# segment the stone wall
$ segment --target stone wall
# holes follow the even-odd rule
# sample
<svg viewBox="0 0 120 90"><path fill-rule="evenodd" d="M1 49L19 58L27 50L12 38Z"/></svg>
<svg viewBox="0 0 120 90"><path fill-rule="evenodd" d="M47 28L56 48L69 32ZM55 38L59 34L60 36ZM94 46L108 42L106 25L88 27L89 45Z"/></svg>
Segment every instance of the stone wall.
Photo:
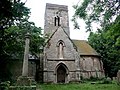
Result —
<svg viewBox="0 0 120 90"><path fill-rule="evenodd" d="M63 28L59 27L58 29L52 37L52 39L51 37L44 49L45 56L46 58L44 60L44 73L45 71L44 75L45 79L44 77L45 80L43 81L48 82L52 82L56 83L56 76L54 74L56 66L60 63L63 63L67 67L69 71L69 75L66 78L67 81L65 82L68 82L72 80L76 80L76 73L77 67L76 63L78 62L76 62L77 58L76 60L77 57L75 49L73 44L70 39L69 39L67 35L64 31ZM63 53L63 59L60 59L58 56L58 50L57 43L60 41L58 40L62 40L64 42Z"/></svg>
<svg viewBox="0 0 120 90"><path fill-rule="evenodd" d="M80 65L82 72L81 71L83 78L97 77L101 78L104 77L104 73L103 66L102 62L101 62L99 57L95 56L81 56Z"/></svg>
<svg viewBox="0 0 120 90"><path fill-rule="evenodd" d="M54 57L54 59L58 58L58 50L57 43L60 41L58 40L62 40L65 44L64 49L63 55L64 53L64 58L69 59L74 59L75 58L74 54L73 50L74 52L74 48L73 43L71 43L70 39L68 37L65 33L63 29L60 27L59 27L55 34L51 37L53 38L50 38L50 39L45 47L44 52L45 50L44 54L45 52L48 59L53 59Z"/></svg>
<svg viewBox="0 0 120 90"><path fill-rule="evenodd" d="M8 64L7 62L7 67L8 67L12 76L12 78L11 76L12 80L17 80L18 77L22 75L22 67L23 63L22 60L9 60Z"/></svg>
<svg viewBox="0 0 120 90"><path fill-rule="evenodd" d="M9 62L7 64L7 68L9 68L9 72L10 70L12 80L15 80L16 81L18 77L22 75L22 67L23 63L22 60L9 60ZM29 77L35 77L36 70L36 66L35 62L33 62L29 61Z"/></svg>
<svg viewBox="0 0 120 90"><path fill-rule="evenodd" d="M35 80L36 72L36 63L32 61L29 61L28 68L28 75L29 77L33 77Z"/></svg>

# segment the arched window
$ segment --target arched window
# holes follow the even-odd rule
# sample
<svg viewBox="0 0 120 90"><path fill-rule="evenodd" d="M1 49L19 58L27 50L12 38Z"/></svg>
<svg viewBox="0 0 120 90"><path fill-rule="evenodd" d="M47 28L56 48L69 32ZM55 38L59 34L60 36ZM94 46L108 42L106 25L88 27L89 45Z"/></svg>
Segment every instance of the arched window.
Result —
<svg viewBox="0 0 120 90"><path fill-rule="evenodd" d="M58 16L57 15L54 19L54 25L56 26L60 26L60 17Z"/></svg>
<svg viewBox="0 0 120 90"><path fill-rule="evenodd" d="M65 46L63 41L61 40L57 43L58 51L58 58L63 59L64 55L64 46Z"/></svg>
<svg viewBox="0 0 120 90"><path fill-rule="evenodd" d="M63 45L61 41L59 44L59 58L62 59L63 59Z"/></svg>
<svg viewBox="0 0 120 90"><path fill-rule="evenodd" d="M56 14L54 20L54 25L56 26L60 26L60 14L59 16L60 12L56 12Z"/></svg>

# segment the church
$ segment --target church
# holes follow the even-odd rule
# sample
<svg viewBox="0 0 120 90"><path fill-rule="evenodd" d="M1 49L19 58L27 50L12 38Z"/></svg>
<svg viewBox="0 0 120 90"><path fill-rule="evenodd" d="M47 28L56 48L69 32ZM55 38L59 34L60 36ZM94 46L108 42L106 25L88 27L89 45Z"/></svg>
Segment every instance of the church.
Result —
<svg viewBox="0 0 120 90"><path fill-rule="evenodd" d="M38 82L51 83L62 83L79 82L83 79L94 77L100 78L104 77L104 73L103 64L100 55L84 40L72 40L70 37L69 23L68 8L66 5L59 5L47 3L46 6L45 12L45 16L44 21L45 19L44 28L44 36L45 34L48 38L44 46L43 54L39 54L41 58L37 58L32 55L29 56L28 69L28 76L34 79ZM20 60L14 59L16 60L9 60L8 66L12 75L11 77L14 81L15 80L21 75L23 62L24 61Z"/></svg>
<svg viewBox="0 0 120 90"><path fill-rule="evenodd" d="M44 31L44 35L48 35L48 39L45 44L44 49L43 68L43 82L49 83L47 82L54 83L65 83L74 82L78 82L83 78L97 77L100 78L104 77L104 75L103 64L99 54L84 40L72 40L70 37L69 20L68 11L68 7L65 5L60 5L47 3L46 5L45 16Z"/></svg>

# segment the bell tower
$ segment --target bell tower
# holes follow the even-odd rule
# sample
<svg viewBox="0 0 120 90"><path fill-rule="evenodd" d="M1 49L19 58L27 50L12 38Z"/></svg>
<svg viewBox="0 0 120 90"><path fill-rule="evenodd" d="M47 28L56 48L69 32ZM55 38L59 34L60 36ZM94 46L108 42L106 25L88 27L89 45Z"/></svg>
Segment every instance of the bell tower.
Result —
<svg viewBox="0 0 120 90"><path fill-rule="evenodd" d="M44 21L45 19L44 26L44 33L45 35L49 35L53 34L58 27L62 27L66 33L70 36L69 25L68 11L68 7L64 5L60 5L52 4L47 3L46 6L45 15L44 19L45 17Z"/></svg>

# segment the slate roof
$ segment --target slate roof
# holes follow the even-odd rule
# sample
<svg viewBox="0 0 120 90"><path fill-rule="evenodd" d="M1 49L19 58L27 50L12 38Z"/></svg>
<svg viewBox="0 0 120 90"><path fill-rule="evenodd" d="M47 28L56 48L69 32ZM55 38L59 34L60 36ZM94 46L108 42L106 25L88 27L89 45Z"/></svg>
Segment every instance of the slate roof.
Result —
<svg viewBox="0 0 120 90"><path fill-rule="evenodd" d="M101 56L86 42L88 41L82 40L72 40L76 46L78 51L80 54L81 55L86 55L97 56Z"/></svg>

